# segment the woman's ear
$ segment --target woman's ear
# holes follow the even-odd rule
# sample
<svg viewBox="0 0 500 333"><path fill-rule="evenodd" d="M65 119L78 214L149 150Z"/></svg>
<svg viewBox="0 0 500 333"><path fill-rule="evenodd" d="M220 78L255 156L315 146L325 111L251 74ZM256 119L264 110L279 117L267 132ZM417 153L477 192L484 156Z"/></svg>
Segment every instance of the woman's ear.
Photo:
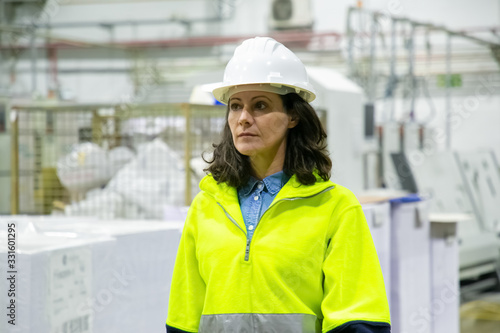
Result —
<svg viewBox="0 0 500 333"><path fill-rule="evenodd" d="M293 128L297 126L299 122L299 121L298 117L294 116L290 116L289 119L288 129L289 128Z"/></svg>

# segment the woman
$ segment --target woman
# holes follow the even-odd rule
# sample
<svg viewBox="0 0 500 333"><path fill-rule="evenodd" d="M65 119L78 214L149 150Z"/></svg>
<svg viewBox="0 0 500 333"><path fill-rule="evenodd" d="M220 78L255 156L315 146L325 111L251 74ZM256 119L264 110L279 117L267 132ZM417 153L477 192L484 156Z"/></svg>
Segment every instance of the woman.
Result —
<svg viewBox="0 0 500 333"><path fill-rule="evenodd" d="M309 104L315 97L303 64L291 51L273 39L256 37L243 42L236 50L225 71L223 83L213 91L215 98L228 105L227 120L220 145L215 145L214 155L208 169L210 173L200 183L201 190L190 207L178 252L171 287L167 325L167 332L337 332L347 333L390 332L390 319L383 279L374 246L360 205L350 190L329 181L331 162L326 151L326 135L314 110Z"/></svg>

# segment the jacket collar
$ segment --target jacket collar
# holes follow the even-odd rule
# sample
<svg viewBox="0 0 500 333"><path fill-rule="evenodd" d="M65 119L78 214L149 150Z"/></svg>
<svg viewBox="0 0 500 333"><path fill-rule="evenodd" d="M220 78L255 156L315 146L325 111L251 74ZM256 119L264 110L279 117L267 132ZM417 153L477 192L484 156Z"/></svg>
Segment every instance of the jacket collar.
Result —
<svg viewBox="0 0 500 333"><path fill-rule="evenodd" d="M218 203L222 205L225 210L243 226L244 226L243 219L240 208L236 188L229 186L225 183L218 184L213 178L211 174L209 174L202 179L200 183L200 189L215 198ZM323 191L330 187L334 187L334 184L330 181L323 181L316 172L315 175L317 181L314 185L303 185L297 180L296 175L293 175L287 183L283 187L273 201L273 203L279 200L285 199L310 197Z"/></svg>
<svg viewBox="0 0 500 333"><path fill-rule="evenodd" d="M238 224L243 231L246 232L246 229L240 207L236 188L229 186L225 183L216 184L217 182L210 173L202 179L200 183L200 189L206 193L214 198L222 207Z"/></svg>
<svg viewBox="0 0 500 333"><path fill-rule="evenodd" d="M317 194L331 187L334 188L334 183L329 180L325 181L315 172L314 174L316 178L316 183L312 185L304 185L300 183L294 174L281 190L275 198L274 201L285 199L300 198L306 198Z"/></svg>
<svg viewBox="0 0 500 333"><path fill-rule="evenodd" d="M335 185L330 181L325 181L315 172L316 179L316 183L312 185L303 185L298 181L296 176L294 174L287 183L283 187L276 197L273 202L282 199L301 198L310 197ZM224 206L224 208L236 205L238 211L239 209L238 195L235 187L228 186L226 183L217 184L217 181L211 175L207 175L200 181L200 189L215 198L215 200Z"/></svg>

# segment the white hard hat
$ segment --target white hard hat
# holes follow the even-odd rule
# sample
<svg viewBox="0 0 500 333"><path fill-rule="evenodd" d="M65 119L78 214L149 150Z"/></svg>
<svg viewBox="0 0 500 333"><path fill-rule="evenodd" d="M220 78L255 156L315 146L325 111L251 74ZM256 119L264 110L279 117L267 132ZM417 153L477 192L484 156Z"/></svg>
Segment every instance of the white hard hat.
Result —
<svg viewBox="0 0 500 333"><path fill-rule="evenodd" d="M231 95L237 92L251 90L268 91L283 95L289 93L295 92L307 102L312 102L316 96L313 87L309 82L305 67L298 57L291 51L282 44L271 38L267 37L256 37L246 40L236 48L233 56L227 65L225 69L223 82L219 83L212 92L215 98L222 103L227 104Z"/></svg>

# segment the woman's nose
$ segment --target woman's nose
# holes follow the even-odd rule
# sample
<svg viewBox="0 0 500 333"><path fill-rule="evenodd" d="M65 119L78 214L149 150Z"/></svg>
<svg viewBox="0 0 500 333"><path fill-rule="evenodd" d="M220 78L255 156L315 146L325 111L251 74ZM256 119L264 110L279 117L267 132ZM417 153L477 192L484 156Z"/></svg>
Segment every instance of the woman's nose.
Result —
<svg viewBox="0 0 500 333"><path fill-rule="evenodd" d="M243 126L244 125L251 125L253 121L252 115L248 112L246 108L243 108L240 115L239 120L239 124Z"/></svg>

